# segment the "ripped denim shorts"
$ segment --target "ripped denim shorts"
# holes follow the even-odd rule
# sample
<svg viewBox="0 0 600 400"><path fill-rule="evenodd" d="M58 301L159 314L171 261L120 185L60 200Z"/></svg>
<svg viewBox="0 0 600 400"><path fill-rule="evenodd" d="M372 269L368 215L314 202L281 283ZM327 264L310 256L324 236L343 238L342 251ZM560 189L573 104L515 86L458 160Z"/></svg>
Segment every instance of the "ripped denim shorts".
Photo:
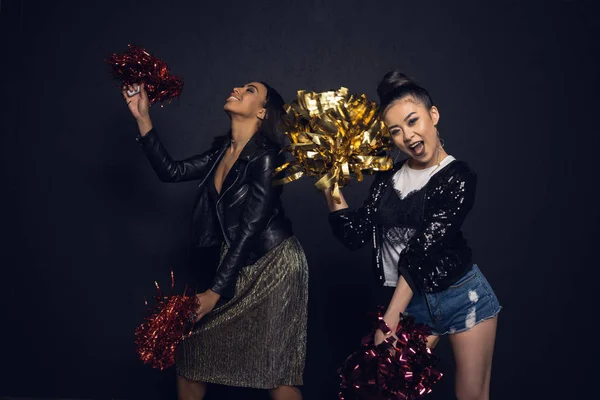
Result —
<svg viewBox="0 0 600 400"><path fill-rule="evenodd" d="M414 317L417 322L425 323L430 326L434 335L441 335L457 333L468 330L480 322L495 317L502 309L492 288L477 266L473 265L459 280L448 288L438 293L414 293L405 313Z"/></svg>

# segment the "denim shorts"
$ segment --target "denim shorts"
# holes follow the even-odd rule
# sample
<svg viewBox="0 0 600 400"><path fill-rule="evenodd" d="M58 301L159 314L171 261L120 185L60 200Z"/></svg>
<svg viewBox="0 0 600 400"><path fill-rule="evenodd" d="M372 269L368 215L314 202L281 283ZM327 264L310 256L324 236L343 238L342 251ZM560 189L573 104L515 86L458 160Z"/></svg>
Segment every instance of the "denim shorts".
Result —
<svg viewBox="0 0 600 400"><path fill-rule="evenodd" d="M441 335L457 333L468 330L480 322L495 317L502 309L492 288L477 266L473 265L458 281L443 291L435 293L414 293L405 313L415 318L417 322L425 323L430 326L434 335Z"/></svg>

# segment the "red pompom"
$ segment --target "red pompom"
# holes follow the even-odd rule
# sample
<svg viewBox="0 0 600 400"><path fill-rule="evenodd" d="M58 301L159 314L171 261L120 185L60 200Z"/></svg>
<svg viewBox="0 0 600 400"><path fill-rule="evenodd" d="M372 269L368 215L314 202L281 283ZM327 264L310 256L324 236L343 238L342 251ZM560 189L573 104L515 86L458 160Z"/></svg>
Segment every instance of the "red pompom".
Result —
<svg viewBox="0 0 600 400"><path fill-rule="evenodd" d="M183 80L176 76L170 75L167 64L163 61L149 54L145 49L129 44L127 52L122 54L112 54L104 61L111 66L112 74L114 78L120 81L122 86L144 83L150 104L157 102L162 102L168 99L169 103L173 98L180 96L183 88Z"/></svg>
<svg viewBox="0 0 600 400"><path fill-rule="evenodd" d="M182 295L164 297L156 282L157 293L154 297L156 304L150 311L144 322L135 329L135 337L136 351L144 364L149 364L154 368L161 370L171 367L175 364L175 356L177 348L180 342L191 333L194 321L194 313L199 306L196 295L186 296L187 288Z"/></svg>
<svg viewBox="0 0 600 400"><path fill-rule="evenodd" d="M401 315L401 320L395 333L399 340L394 344L392 335L379 345L374 346L374 334L377 329L381 329L384 333L390 331L383 320L381 307L377 314L376 324L372 333L364 338L360 350L350 355L338 371L342 380L340 385L339 400L373 399L400 400L416 399L431 392L434 384L441 379L442 374L434 368L438 360L426 346L427 338L432 332L427 325L416 323L412 317Z"/></svg>

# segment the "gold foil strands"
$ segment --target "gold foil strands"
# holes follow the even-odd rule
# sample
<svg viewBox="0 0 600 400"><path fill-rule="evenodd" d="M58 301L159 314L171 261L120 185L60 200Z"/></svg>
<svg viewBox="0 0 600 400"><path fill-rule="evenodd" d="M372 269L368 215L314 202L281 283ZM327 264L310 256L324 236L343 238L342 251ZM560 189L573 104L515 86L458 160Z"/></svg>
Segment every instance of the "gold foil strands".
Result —
<svg viewBox="0 0 600 400"><path fill-rule="evenodd" d="M300 90L295 101L286 106L284 130L291 144L283 149L293 155L294 160L283 165L277 169L276 173L284 172L285 178L276 180L273 184L284 184L292 182L305 175L319 178L315 185L321 190L332 188L333 198L339 203L339 189L347 184L353 174L359 182L363 180L363 172L371 173L391 169L393 162L385 153L391 146L388 132L379 117L378 108L375 102L369 102L364 94L357 96L349 94L347 88L342 87L338 90L318 93Z"/></svg>

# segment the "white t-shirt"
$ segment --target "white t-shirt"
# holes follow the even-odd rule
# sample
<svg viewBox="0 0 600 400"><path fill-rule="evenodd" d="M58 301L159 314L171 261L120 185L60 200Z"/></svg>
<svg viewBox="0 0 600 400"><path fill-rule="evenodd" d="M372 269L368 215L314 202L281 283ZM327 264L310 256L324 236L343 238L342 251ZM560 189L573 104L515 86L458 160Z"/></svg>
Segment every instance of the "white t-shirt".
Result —
<svg viewBox="0 0 600 400"><path fill-rule="evenodd" d="M400 228L390 232L387 235L393 235L393 238L387 237L383 238L381 246L382 253L381 254L385 280L384 286L395 287L399 279L398 272L398 264L400 259L400 255L416 231L410 228ZM431 177L443 168L456 159L449 155L441 161L439 166L436 165L427 169L417 170L410 168L407 161L392 177L395 192L403 199L408 195L423 188L427 184Z"/></svg>

